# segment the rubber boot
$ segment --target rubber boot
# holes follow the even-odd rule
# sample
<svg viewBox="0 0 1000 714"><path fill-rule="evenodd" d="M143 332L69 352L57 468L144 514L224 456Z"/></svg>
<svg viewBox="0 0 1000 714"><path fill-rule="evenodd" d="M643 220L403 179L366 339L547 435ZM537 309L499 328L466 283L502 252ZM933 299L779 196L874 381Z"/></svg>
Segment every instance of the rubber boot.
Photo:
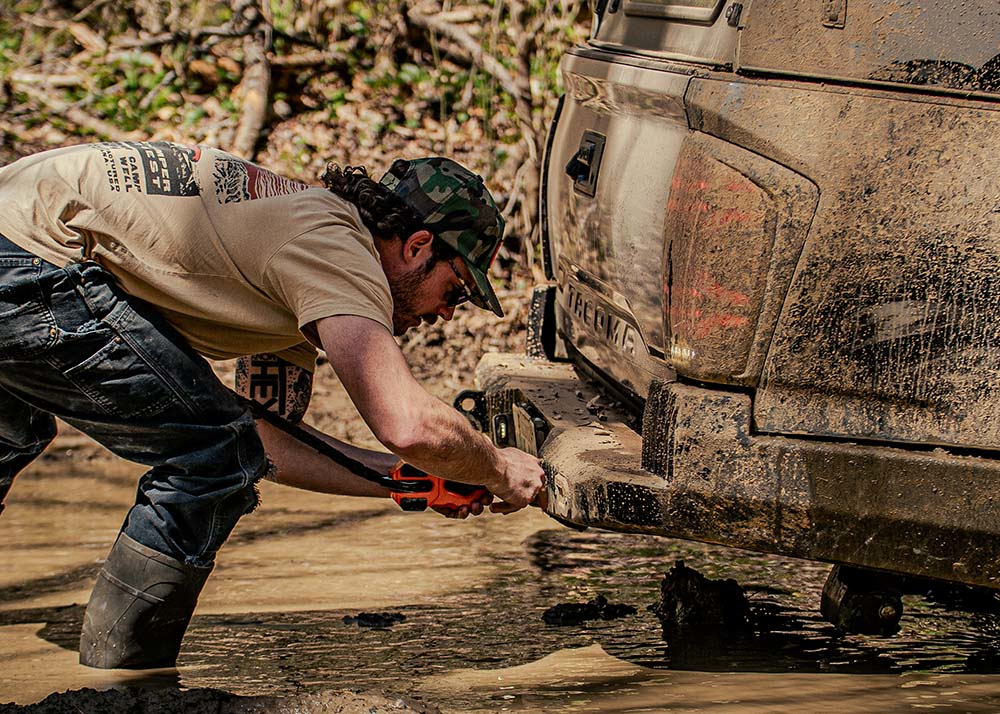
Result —
<svg viewBox="0 0 1000 714"><path fill-rule="evenodd" d="M80 664L102 669L170 667L175 664L182 638L189 623L199 595L212 568L191 566L147 547L121 533L99 574L85 613L80 645Z"/></svg>

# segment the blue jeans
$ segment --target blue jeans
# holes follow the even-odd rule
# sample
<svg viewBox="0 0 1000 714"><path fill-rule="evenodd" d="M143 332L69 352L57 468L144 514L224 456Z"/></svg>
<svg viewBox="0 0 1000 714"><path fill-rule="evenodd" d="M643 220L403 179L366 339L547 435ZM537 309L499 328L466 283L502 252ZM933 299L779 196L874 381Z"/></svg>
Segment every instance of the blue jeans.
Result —
<svg viewBox="0 0 1000 714"><path fill-rule="evenodd" d="M109 273L95 263L72 264L63 270L27 252L0 235L0 505L18 472L39 454L56 434L54 414L125 459L151 467L140 479L135 503L124 520L123 531L137 542L192 565L208 566L240 517L257 506L256 483L264 474L268 464L251 415L219 381L206 361L149 305L124 293Z"/></svg>

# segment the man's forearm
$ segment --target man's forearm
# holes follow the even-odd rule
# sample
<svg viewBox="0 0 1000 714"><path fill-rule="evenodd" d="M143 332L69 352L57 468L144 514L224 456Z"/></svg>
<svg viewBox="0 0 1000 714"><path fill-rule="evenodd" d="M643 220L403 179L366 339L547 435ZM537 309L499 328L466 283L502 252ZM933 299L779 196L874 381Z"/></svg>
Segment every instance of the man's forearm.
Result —
<svg viewBox="0 0 1000 714"><path fill-rule="evenodd" d="M323 440L358 461L381 473L386 473L397 460L394 455L358 448L337 440L300 423L310 400L312 380L309 372L272 354L256 354L238 359L236 367L236 391L243 396L259 403L272 413ZM258 431L268 456L276 467L274 480L282 484L318 492L344 495L389 497L387 490L358 476L281 430L262 420L257 420Z"/></svg>
<svg viewBox="0 0 1000 714"><path fill-rule="evenodd" d="M299 441L289 434L258 419L258 431L269 457L276 466L275 481L281 484L312 491L339 495L385 497L390 495L388 490L353 473ZM399 460L393 454L366 450L348 445L307 426L299 426L379 473L386 473Z"/></svg>
<svg viewBox="0 0 1000 714"><path fill-rule="evenodd" d="M376 438L393 452L420 469L453 480L484 485L506 503L510 510L516 510L530 503L544 485L545 473L536 457L513 448L497 449L482 435L475 431L460 413L428 393L417 383L390 332L381 325L367 318L345 315L320 319L317 329L330 363Z"/></svg>
<svg viewBox="0 0 1000 714"><path fill-rule="evenodd" d="M502 475L503 464L496 447L484 436L472 428L464 416L443 402L424 392L421 399L409 405L421 426L417 433L419 438L396 446L395 453L405 461L425 471L452 480L480 485L493 486Z"/></svg>
<svg viewBox="0 0 1000 714"><path fill-rule="evenodd" d="M538 458L512 447L498 449L483 435L477 432L459 412L424 391L410 391L407 397L406 419L412 420L415 426L409 431L416 437L400 441L393 450L406 461L426 471L447 479L484 486L504 502L491 505L491 510L508 513L523 507L545 493L541 491L546 477ZM544 507L544 497L534 502Z"/></svg>

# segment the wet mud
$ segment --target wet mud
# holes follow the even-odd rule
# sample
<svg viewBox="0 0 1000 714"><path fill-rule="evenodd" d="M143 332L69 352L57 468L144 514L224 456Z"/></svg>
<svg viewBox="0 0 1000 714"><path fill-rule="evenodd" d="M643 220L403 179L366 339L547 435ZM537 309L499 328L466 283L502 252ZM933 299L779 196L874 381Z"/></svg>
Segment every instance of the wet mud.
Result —
<svg viewBox="0 0 1000 714"><path fill-rule="evenodd" d="M542 618L544 622L550 625L566 626L577 625L590 620L613 620L637 614L636 608L625 603L610 603L604 595L599 595L585 603L560 603L549 608L543 613Z"/></svg>
<svg viewBox="0 0 1000 714"><path fill-rule="evenodd" d="M670 638L691 630L715 630L721 633L741 633L749 629L752 618L749 604L742 588L733 578L712 580L685 565L683 561L677 561L660 583L660 600L651 608L663 625L664 631Z"/></svg>
<svg viewBox="0 0 1000 714"><path fill-rule="evenodd" d="M435 714L440 711L435 707L396 697L390 698L378 693L330 692L289 697L244 697L213 689L179 690L130 688L122 690L99 691L87 689L51 695L41 702L30 705L0 705L0 714L79 714L83 712L99 712L103 714L132 714L136 712L147 714L388 714Z"/></svg>
<svg viewBox="0 0 1000 714"><path fill-rule="evenodd" d="M349 624L354 624L360 627L381 628L387 628L393 625L401 622L405 622L406 616L401 613L391 612L363 612L353 616L345 616L342 618L344 623Z"/></svg>
<svg viewBox="0 0 1000 714"><path fill-rule="evenodd" d="M322 499L265 483L261 509L245 518L221 553L195 614L175 669L137 672L91 670L77 665L78 638L90 586L133 496L139 469L114 461L49 458L34 465L16 482L0 524L6 566L0 573L0 701L29 706L56 692L89 689L122 705L147 693L169 711L221 701L264 707L300 706L351 691L381 696L391 703L408 696L411 706L438 707L443 713L705 711L831 712L910 711L918 704L954 711L1000 711L1000 622L995 599L921 593L903 595L905 611L896 637L844 635L819 617L819 600L829 566L658 537L569 530L534 510L509 516L450 521L431 514L406 514L391 505L366 500ZM736 580L743 589L754 625L749 633L713 638L694 633L668 637L652 606L661 601L663 576L680 560L710 581ZM634 606L635 614L617 619L590 619L564 627L547 626L542 616L556 603L602 606L600 600ZM366 627L350 620L366 614L401 615L390 627ZM75 702L81 711L116 711L112 705L94 708Z"/></svg>

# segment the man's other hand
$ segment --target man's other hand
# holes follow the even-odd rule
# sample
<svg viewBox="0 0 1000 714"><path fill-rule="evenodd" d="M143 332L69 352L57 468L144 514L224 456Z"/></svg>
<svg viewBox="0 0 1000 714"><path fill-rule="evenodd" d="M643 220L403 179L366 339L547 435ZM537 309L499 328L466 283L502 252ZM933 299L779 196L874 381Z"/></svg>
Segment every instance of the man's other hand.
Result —
<svg viewBox="0 0 1000 714"><path fill-rule="evenodd" d="M483 513L487 507L493 502L494 498L492 493L486 491L484 494L472 502L468 506L464 505L458 508L432 506L433 510L447 518L464 519L470 515L477 516Z"/></svg>

